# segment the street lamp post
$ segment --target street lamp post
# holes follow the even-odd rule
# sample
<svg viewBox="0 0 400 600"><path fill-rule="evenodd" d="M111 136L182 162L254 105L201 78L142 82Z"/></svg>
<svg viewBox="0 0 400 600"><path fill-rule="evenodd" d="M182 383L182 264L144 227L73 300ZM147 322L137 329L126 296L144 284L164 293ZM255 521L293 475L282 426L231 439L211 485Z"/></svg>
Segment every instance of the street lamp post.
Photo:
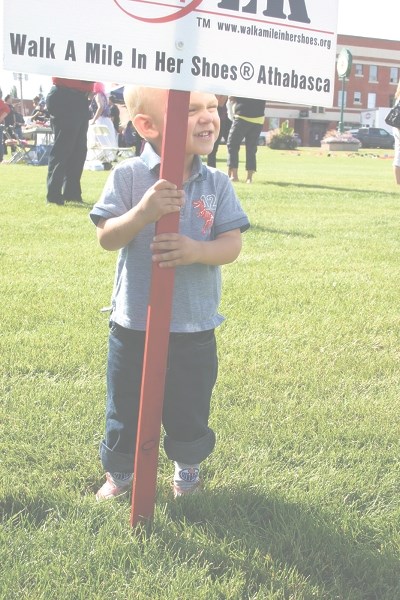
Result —
<svg viewBox="0 0 400 600"><path fill-rule="evenodd" d="M28 74L17 73L13 73L14 80L18 80L20 85L20 94L21 108L21 112L22 116L25 116L25 112L23 94L23 78L26 82L28 79Z"/></svg>
<svg viewBox="0 0 400 600"><path fill-rule="evenodd" d="M342 81L341 102L341 108L339 126L339 133L343 133L344 129L344 110L345 88L345 80L349 75L351 70L352 62L352 55L350 51L343 48L339 54L337 61L337 72Z"/></svg>
<svg viewBox="0 0 400 600"><path fill-rule="evenodd" d="M343 133L344 129L344 102L345 82L345 77L341 77L342 85L341 97L340 118L339 125L338 127L339 133Z"/></svg>

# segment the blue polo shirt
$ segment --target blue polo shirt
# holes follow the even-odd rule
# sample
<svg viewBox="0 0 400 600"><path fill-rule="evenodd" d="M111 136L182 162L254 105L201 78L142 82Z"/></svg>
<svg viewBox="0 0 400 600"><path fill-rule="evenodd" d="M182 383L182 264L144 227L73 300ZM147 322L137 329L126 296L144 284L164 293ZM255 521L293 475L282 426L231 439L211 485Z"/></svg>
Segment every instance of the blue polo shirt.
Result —
<svg viewBox="0 0 400 600"><path fill-rule="evenodd" d="M180 214L179 231L190 238L203 241L212 240L222 233L236 229L244 231L250 226L246 215L241 207L229 178L224 173L202 164L200 157L195 156L191 178L183 185L186 199ZM145 330L146 326L152 265L150 246L155 234L155 223L143 228L130 243L119 251L112 297L112 319L123 327L136 330ZM170 332L194 332L213 329L225 319L218 312L221 294L221 267L197 264L176 267ZM146 191L159 180L160 158L148 142L140 157L129 159L117 165L111 173L100 198L89 215L95 224L102 218L108 219L122 215L138 204Z"/></svg>

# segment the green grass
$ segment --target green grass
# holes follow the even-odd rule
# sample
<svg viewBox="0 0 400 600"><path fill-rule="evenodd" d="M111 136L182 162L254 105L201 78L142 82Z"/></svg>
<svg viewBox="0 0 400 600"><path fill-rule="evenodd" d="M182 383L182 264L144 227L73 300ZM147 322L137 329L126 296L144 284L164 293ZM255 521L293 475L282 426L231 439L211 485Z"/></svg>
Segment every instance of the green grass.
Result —
<svg viewBox="0 0 400 600"><path fill-rule="evenodd" d="M103 479L97 453L104 422L107 316L99 310L109 303L116 256L99 249L88 214L109 174L83 172L84 205L45 206L46 167L0 165L1 191L0 293L2 298L0 440L0 600L95 600L99 599L246 600L395 600L400 597L399 370L400 349L399 276L399 190L393 182L391 162L384 151L330 155L306 148L291 153L260 148L254 185L237 184L236 189L252 223L238 262L225 267L222 309L228 320L218 331L220 373L213 400L211 423L218 436L216 450L204 464L205 491L201 496L174 503L170 490L171 466L161 450L157 502L153 526L135 535L129 527L129 503L96 504L92 495ZM225 170L225 148L221 147L219 166Z"/></svg>

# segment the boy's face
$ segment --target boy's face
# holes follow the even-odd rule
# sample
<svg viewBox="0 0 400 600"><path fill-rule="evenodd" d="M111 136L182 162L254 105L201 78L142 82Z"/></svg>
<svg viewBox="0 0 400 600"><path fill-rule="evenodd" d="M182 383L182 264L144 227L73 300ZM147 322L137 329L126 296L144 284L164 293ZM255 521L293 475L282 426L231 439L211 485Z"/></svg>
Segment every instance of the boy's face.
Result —
<svg viewBox="0 0 400 600"><path fill-rule="evenodd" d="M200 92L191 92L188 116L188 125L186 143L186 156L205 155L211 152L220 130L220 122L218 112L218 101L214 94ZM146 96L142 101L142 113L135 117L134 125L141 135L155 146L160 154L164 129L164 124L166 112L167 91L160 89L151 89L151 93L146 89Z"/></svg>
<svg viewBox="0 0 400 600"><path fill-rule="evenodd" d="M210 153L218 136L220 128L220 121L218 113L218 102L216 96L210 93L196 92L191 92L190 98L186 144L186 155L206 155Z"/></svg>

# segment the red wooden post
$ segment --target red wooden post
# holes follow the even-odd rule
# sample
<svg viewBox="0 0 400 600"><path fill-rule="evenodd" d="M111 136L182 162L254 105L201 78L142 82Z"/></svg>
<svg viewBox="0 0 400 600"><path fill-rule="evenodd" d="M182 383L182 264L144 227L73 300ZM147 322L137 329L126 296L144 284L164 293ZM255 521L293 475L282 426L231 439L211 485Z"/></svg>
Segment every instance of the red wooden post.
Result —
<svg viewBox="0 0 400 600"><path fill-rule="evenodd" d="M153 263L147 322L142 381L134 473L130 525L134 526L153 517L156 492L158 458L169 335L175 269L162 269ZM183 183L185 148L186 144L187 120L190 92L171 90L168 92L166 116L164 131L160 177L174 183L181 189ZM156 233L179 232L179 213L172 213L159 220L156 225Z"/></svg>

